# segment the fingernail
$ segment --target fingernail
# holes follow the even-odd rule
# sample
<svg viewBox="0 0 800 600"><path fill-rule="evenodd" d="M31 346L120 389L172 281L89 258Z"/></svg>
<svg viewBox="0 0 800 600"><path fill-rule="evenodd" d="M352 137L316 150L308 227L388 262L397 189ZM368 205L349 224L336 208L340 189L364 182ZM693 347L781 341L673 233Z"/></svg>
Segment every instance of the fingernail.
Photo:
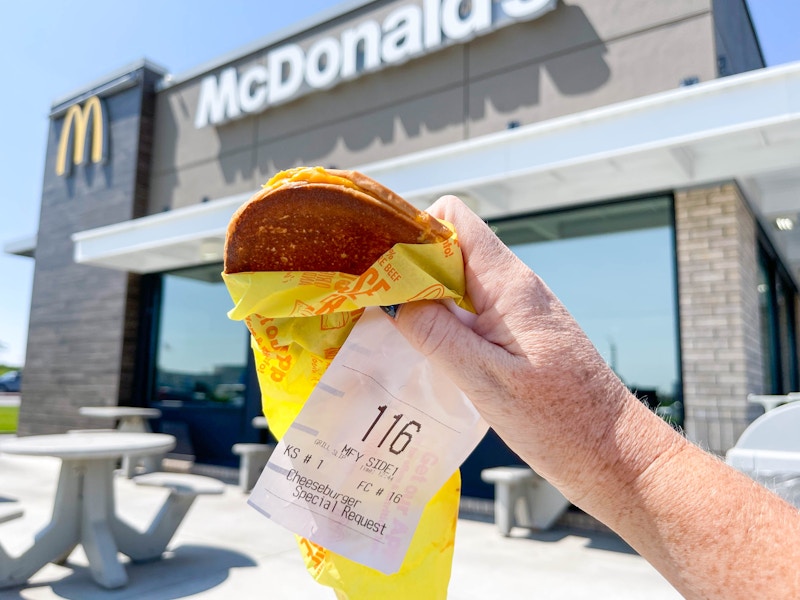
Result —
<svg viewBox="0 0 800 600"><path fill-rule="evenodd" d="M395 319L400 306L399 304L395 304L397 305L380 306L381 310L382 310L393 319Z"/></svg>

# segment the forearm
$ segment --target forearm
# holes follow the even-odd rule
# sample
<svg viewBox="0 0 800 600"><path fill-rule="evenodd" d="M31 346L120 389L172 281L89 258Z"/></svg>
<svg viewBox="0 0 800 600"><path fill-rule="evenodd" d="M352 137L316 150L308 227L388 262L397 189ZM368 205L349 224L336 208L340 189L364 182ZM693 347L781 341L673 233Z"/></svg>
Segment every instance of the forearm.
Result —
<svg viewBox="0 0 800 600"><path fill-rule="evenodd" d="M495 394L475 394L475 400L495 429L525 461L557 487L572 502L613 529L653 565L687 598L712 598L722 600L765 598L800 598L800 517L795 509L742 474L690 443L636 399L589 346L577 350L579 359L565 367L550 365L548 380L560 372L553 387L536 376L540 369L532 369L526 377L517 369L509 369L509 379L495 378ZM527 385L528 395L519 393ZM573 344L582 338L571 337Z"/></svg>
<svg viewBox="0 0 800 600"><path fill-rule="evenodd" d="M740 473L723 464L716 458L693 446L687 446L682 452L645 474L637 486L641 511L639 521L652 538L636 540L641 552L688 598L716 598L728 600L761 598L780 599L800 599L800 579L797 567L800 556L800 528L796 509Z"/></svg>
<svg viewBox="0 0 800 600"><path fill-rule="evenodd" d="M620 417L592 466L597 474L591 489L575 500L582 508L611 527L647 559L687 598L715 598L727 600L762 598L800 598L800 520L795 509L748 478L685 440L644 407L632 405ZM650 461L634 478L630 465L641 465ZM629 466L622 468L612 466L617 457Z"/></svg>
<svg viewBox="0 0 800 600"><path fill-rule="evenodd" d="M525 461L576 504L618 532L688 598L742 599L765 598L800 598L800 517L797 510L687 441L637 400L614 374L568 312L546 285L487 229L486 225L455 198L444 198L432 207L433 214L454 224L462 241L468 294L478 314L470 327L464 325L442 304L431 302L408 303L398 312L397 325L414 346L459 385L498 434Z"/></svg>

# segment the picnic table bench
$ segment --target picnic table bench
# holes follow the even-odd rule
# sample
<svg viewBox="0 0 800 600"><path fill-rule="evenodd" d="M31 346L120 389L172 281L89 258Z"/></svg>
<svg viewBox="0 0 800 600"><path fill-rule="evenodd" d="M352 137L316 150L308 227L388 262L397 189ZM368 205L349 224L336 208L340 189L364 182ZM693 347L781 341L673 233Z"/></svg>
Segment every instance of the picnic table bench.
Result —
<svg viewBox="0 0 800 600"><path fill-rule="evenodd" d="M127 574L118 556L119 551L136 561L152 560L160 557L198 494L222 493L224 485L219 481L197 475L153 473L139 477L137 484L163 487L170 490L170 494L146 531L140 532L117 516L114 489L114 470L117 460L124 455L137 456L170 450L175 445L175 437L163 434L112 432L97 433L74 433L13 438L0 443L0 453L58 457L62 460L51 522L35 536L33 544L18 557L11 557L0 546L0 589L22 584L49 562L65 560L77 545L82 545L88 559L91 575L99 585L110 589L124 586L127 582Z"/></svg>
<svg viewBox="0 0 800 600"><path fill-rule="evenodd" d="M240 457L239 480L239 487L244 492L248 492L253 489L257 480L267 463L275 447L275 444L253 443L238 443L233 445L232 452ZM267 419L263 416L257 416L252 419L252 426L257 429L267 430L268 426Z"/></svg>
<svg viewBox="0 0 800 600"><path fill-rule="evenodd" d="M569 505L569 501L554 487L528 467L522 466L502 466L481 470L481 477L485 482L494 484L495 490L494 512L496 525L503 536L508 536L514 526L543 530L548 530L563 513Z"/></svg>

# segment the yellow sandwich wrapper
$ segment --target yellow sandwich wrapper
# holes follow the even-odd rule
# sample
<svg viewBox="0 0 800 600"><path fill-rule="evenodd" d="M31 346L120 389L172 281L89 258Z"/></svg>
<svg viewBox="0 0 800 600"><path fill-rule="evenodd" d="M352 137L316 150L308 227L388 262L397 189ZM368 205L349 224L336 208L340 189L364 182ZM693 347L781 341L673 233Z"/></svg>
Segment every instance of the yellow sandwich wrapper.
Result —
<svg viewBox="0 0 800 600"><path fill-rule="evenodd" d="M455 233L446 241L429 244L396 244L360 276L334 272L251 272L222 275L235 305L228 315L231 319L244 321L249 329L262 397L263 410L273 434L280 440L291 424L366 307L395 305L422 299L451 299L462 308L473 310L466 296L462 256ZM446 598L451 568L460 491L460 475L457 470L427 504L400 570L390 576L350 560L298 536L300 549L307 568L316 581L334 589L338 600L405 599L429 600Z"/></svg>

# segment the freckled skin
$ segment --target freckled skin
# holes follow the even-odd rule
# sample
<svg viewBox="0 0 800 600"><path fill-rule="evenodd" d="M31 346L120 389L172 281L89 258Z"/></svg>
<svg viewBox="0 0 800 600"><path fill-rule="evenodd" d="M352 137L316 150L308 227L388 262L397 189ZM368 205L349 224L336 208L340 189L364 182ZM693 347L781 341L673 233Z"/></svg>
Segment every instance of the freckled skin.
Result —
<svg viewBox="0 0 800 600"><path fill-rule="evenodd" d="M544 282L512 253L477 216L455 197L443 197L429 209L430 213L455 225L464 258L467 292L478 314L470 327L457 320L445 303L422 301L401 305L395 322L401 333L464 391L491 426L518 455L573 502L611 527L659 570L685 598L731 600L800 599L800 511L688 441L640 403L608 367L581 329Z"/></svg>

